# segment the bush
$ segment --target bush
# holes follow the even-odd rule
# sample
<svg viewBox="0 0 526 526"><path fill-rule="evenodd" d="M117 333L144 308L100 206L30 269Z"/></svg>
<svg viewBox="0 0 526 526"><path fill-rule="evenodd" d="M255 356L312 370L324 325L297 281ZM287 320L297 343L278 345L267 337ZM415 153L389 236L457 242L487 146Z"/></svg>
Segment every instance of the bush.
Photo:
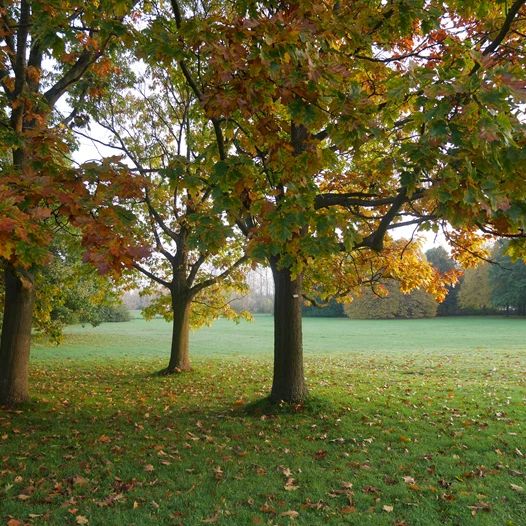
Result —
<svg viewBox="0 0 526 526"><path fill-rule="evenodd" d="M118 304L114 305L106 306L101 307L99 316L100 320L100 323L105 322L126 322L131 320L130 312L127 307L123 304Z"/></svg>
<svg viewBox="0 0 526 526"><path fill-rule="evenodd" d="M334 300L330 300L326 306L322 307L313 306L315 305L310 306L305 305L303 308L303 316L308 317L345 317L343 305L339 303Z"/></svg>

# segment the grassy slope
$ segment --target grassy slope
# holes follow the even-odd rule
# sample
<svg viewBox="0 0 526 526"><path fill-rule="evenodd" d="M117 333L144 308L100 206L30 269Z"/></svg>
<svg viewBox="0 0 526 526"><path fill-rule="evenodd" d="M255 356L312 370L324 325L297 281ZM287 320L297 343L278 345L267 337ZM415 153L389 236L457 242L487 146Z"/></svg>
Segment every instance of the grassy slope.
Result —
<svg viewBox="0 0 526 526"><path fill-rule="evenodd" d="M441 319L426 321L379 322L311 319L305 320L306 372L314 399L306 406L291 414L249 404L265 395L270 387L271 318L259 318L255 324L232 325L224 321L192 335L196 369L191 374L162 379L149 374L165 363L169 332L163 321L110 324L94 329L72 328L65 347L54 349L37 344L31 381L37 401L19 413L0 413L0 525L13 518L31 524L75 524L87 519L91 525L204 524L288 524L292 519L285 512L298 512L295 524L314 525L525 525L526 510L526 461L525 426L526 378L526 324L523 320L489 319Z"/></svg>

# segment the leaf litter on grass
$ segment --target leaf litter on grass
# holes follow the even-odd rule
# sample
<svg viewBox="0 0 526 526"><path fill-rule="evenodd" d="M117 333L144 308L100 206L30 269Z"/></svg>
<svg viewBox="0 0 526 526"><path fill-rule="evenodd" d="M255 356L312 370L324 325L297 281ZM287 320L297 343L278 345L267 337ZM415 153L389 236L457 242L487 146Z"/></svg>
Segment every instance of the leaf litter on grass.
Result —
<svg viewBox="0 0 526 526"><path fill-rule="evenodd" d="M72 524L85 519L90 524L212 524L329 524L415 525L462 524L476 517L480 524L519 524L526 513L523 490L526 480L521 440L524 435L524 352L510 361L483 354L463 358L435 356L405 358L380 355L361 359L318 358L305 364L314 401L290 410L256 403L257 411L247 412L239 400L252 404L267 393L271 364L258 361L196 363L195 372L175 378L148 377L152 364L86 367L79 382L71 383L74 366L58 369L51 363L33 368L33 392L39 394L36 402L18 412L0 412L0 522L18 521L22 524ZM500 374L484 374L496 366ZM209 390L211 377L216 389ZM405 374L417 370L424 374Z"/></svg>

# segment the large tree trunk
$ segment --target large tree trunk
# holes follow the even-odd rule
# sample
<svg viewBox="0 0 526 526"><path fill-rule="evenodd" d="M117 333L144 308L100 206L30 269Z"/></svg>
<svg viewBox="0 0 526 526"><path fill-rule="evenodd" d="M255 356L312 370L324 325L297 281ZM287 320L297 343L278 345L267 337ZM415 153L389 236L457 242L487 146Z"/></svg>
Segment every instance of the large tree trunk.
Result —
<svg viewBox="0 0 526 526"><path fill-rule="evenodd" d="M270 262L274 280L275 289L274 312L274 368L272 389L270 397L272 401L299 402L305 399L308 393L304 378L302 336L302 275L293 279L289 268L280 268L277 258L272 258Z"/></svg>
<svg viewBox="0 0 526 526"><path fill-rule="evenodd" d="M0 344L0 405L14 405L26 401L28 397L28 374L34 294L33 278L29 275L19 275L9 264L4 272L5 299L4 304L4 313Z"/></svg>
<svg viewBox="0 0 526 526"><path fill-rule="evenodd" d="M167 367L162 374L170 374L185 371L191 369L189 354L189 340L191 297L187 294L182 295L172 292L172 299L173 318L172 331L172 337L170 361Z"/></svg>

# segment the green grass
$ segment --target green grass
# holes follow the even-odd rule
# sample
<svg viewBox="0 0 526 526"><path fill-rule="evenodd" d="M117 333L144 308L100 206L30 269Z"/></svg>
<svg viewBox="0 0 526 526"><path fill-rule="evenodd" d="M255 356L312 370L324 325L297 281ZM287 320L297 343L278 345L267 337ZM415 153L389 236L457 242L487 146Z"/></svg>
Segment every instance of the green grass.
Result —
<svg viewBox="0 0 526 526"><path fill-rule="evenodd" d="M19 412L0 412L0 524L75 524L87 519L90 525L250 525L255 524L342 525L526 525L526 475L526 321L510 319L451 319L392 321L305 320L306 374L313 397L302 407L273 408L261 400L270 389L272 318L260 317L252 324L234 325L223 321L192 335L195 371L170 378L152 375L166 363L170 328L162 321L107 324L94 329L72 327L62 348L35 345L31 378L34 401Z"/></svg>
<svg viewBox="0 0 526 526"><path fill-rule="evenodd" d="M499 352L522 350L526 349L526 320L518 318L480 317L459 317L415 320L361 320L310 318L304 319L304 346L306 355L348 356L358 354L395 355L411 353L439 354L448 353L462 353L495 350ZM67 338L63 345L56 347L37 342L34 347L33 359L37 363L52 360L97 360L166 358L170 343L170 326L160 318L150 321L135 319L127 323L103 324L95 328L76 326L67 329ZM227 320L219 320L211 327L192 332L191 338L192 354L195 358L272 358L273 320L272 316L258 316L254 322L242 322L238 325Z"/></svg>

